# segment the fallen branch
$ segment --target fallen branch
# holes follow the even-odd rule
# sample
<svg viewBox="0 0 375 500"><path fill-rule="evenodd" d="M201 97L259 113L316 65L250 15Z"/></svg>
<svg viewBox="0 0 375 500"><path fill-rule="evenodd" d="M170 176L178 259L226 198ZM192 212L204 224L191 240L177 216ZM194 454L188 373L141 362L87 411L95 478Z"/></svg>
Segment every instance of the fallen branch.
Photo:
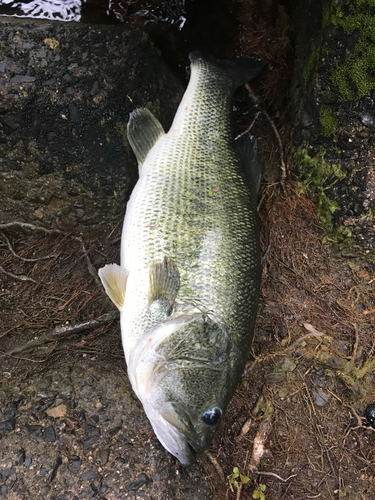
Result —
<svg viewBox="0 0 375 500"><path fill-rule="evenodd" d="M119 311L113 311L104 314L97 319L83 322L56 327L50 332L13 349L4 353L6 355L13 355L29 351L33 349L68 336L72 334L76 334L87 329L94 329L105 324L107 324L119 318Z"/></svg>

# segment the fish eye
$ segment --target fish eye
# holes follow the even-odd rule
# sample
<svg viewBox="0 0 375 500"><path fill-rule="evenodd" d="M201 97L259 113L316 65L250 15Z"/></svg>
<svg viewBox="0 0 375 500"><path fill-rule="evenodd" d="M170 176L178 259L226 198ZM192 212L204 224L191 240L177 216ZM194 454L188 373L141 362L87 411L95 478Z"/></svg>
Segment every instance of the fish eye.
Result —
<svg viewBox="0 0 375 500"><path fill-rule="evenodd" d="M202 420L208 425L213 425L217 424L222 415L222 411L219 407L214 407L204 412L202 416Z"/></svg>

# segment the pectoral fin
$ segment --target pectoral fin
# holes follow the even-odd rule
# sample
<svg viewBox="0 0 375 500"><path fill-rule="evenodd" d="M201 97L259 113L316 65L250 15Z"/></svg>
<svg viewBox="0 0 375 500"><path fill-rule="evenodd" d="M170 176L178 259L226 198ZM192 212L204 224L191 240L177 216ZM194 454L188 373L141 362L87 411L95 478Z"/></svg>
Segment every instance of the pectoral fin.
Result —
<svg viewBox="0 0 375 500"><path fill-rule="evenodd" d="M127 128L127 136L130 144L138 160L139 168L142 165L147 155L159 138L165 134L164 130L161 124L149 110L145 108L139 108L131 113Z"/></svg>
<svg viewBox="0 0 375 500"><path fill-rule="evenodd" d="M163 261L152 265L150 269L149 300L150 307L155 310L155 313L159 312L162 316L169 316L179 289L180 283L180 275L177 267L173 260L167 257L165 257Z"/></svg>
<svg viewBox="0 0 375 500"><path fill-rule="evenodd" d="M126 285L128 274L126 269L116 264L109 264L100 269L99 269L98 273L107 294L119 310L121 310L123 306L125 297Z"/></svg>

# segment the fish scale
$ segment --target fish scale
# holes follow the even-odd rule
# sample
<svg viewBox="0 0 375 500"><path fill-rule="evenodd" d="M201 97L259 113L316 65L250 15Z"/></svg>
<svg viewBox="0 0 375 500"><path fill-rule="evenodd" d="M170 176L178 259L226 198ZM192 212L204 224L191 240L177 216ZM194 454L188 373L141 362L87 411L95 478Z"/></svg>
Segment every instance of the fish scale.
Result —
<svg viewBox="0 0 375 500"><path fill-rule="evenodd" d="M244 58L227 64L192 53L190 81L169 132L165 134L156 119L146 110L136 111L131 117L128 128L128 137L138 159L140 176L128 202L121 243L121 267L107 266L99 273L108 293L113 272L117 277L113 288L126 281L125 299L119 304L114 301L121 311L121 331L130 380L162 444L184 464L192 459L187 442L198 451L207 446L217 425L205 425L205 411L212 407L211 415L221 415L234 391L246 361L254 328L261 271L256 205L258 181L248 186L245 179L243 157L233 144L230 118L233 94L237 87L259 72L262 64L257 58ZM156 288L160 286L156 294L150 287L150 274L157 268ZM178 274L178 284L172 273Z"/></svg>

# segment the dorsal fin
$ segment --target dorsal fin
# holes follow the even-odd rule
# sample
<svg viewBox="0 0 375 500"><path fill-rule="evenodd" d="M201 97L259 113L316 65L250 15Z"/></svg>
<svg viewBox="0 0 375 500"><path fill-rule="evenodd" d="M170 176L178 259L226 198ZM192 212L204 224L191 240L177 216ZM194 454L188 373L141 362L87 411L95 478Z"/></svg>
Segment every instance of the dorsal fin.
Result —
<svg viewBox="0 0 375 500"><path fill-rule="evenodd" d="M171 258L165 257L163 261L155 263L151 266L149 277L149 304L153 311L154 315L164 316L164 319L170 315L172 307L178 292L180 284L180 275L177 267Z"/></svg>
<svg viewBox="0 0 375 500"><path fill-rule="evenodd" d="M148 109L144 108L139 108L132 112L127 127L127 136L130 144L138 160L139 167L141 167L147 155L152 148L161 136L165 135L164 129L160 123Z"/></svg>

